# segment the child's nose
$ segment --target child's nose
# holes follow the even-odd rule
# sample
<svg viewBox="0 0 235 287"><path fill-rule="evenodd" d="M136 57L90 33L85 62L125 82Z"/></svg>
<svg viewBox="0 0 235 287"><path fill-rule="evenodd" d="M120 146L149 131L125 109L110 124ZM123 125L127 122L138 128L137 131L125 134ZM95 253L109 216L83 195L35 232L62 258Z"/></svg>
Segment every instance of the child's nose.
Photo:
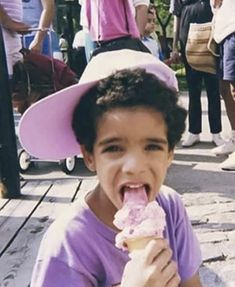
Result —
<svg viewBox="0 0 235 287"><path fill-rule="evenodd" d="M129 155L125 158L122 169L124 173L135 174L141 173L145 170L144 165L144 160L142 156L134 154L130 155Z"/></svg>

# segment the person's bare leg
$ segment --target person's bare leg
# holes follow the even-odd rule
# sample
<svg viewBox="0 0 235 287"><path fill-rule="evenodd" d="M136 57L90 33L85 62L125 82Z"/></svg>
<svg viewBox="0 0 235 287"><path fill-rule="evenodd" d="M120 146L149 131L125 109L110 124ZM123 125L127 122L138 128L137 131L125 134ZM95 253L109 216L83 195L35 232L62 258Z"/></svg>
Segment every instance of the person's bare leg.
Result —
<svg viewBox="0 0 235 287"><path fill-rule="evenodd" d="M226 110L227 114L231 127L232 130L235 131L235 83L234 83L230 85L230 82L221 80L220 86L221 94L224 100Z"/></svg>
<svg viewBox="0 0 235 287"><path fill-rule="evenodd" d="M233 98L234 102L235 100L235 82L230 82L230 88L231 94Z"/></svg>
<svg viewBox="0 0 235 287"><path fill-rule="evenodd" d="M227 141L222 145L213 149L212 148L212 153L218 155L224 155L229 154L235 152L235 97L232 96L232 89L229 81L220 80L220 91L222 96L224 100L226 112L228 117L231 128L231 135L229 140ZM235 88L234 90L234 96L235 94ZM235 87L234 85L233 88Z"/></svg>

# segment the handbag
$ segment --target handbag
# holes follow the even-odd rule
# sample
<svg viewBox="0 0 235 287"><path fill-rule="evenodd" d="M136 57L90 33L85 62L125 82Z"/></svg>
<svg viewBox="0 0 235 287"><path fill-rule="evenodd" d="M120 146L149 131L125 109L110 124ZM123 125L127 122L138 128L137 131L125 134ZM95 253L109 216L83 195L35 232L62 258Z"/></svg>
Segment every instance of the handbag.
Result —
<svg viewBox="0 0 235 287"><path fill-rule="evenodd" d="M216 74L217 68L217 57L219 57L218 49L218 45L216 43L213 38L213 33L214 21L212 20L211 22L203 23L197 24L199 23L190 23L188 35L185 52L188 63L193 69L207 73Z"/></svg>

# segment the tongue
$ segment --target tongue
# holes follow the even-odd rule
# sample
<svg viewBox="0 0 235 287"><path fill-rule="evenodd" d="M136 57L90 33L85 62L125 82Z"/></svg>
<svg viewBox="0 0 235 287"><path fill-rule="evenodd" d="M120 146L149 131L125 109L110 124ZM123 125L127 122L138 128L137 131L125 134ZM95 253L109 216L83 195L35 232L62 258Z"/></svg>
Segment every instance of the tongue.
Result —
<svg viewBox="0 0 235 287"><path fill-rule="evenodd" d="M124 190L124 198L123 203L124 205L128 203L129 204L143 205L147 205L148 201L148 196L147 198L146 190L144 186L136 188L134 188L126 187Z"/></svg>

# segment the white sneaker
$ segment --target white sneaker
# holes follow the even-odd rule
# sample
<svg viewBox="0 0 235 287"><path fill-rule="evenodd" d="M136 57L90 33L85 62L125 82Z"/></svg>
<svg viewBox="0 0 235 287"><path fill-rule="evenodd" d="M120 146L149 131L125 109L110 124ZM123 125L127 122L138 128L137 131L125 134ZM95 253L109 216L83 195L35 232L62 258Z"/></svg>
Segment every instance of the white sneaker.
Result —
<svg viewBox="0 0 235 287"><path fill-rule="evenodd" d="M226 142L222 145L215 148L211 150L212 153L216 155L226 155L231 153L235 151L235 143L231 138L230 140Z"/></svg>
<svg viewBox="0 0 235 287"><path fill-rule="evenodd" d="M227 159L219 165L221 169L231 171L235 171L235 152L234 152L227 158L229 159Z"/></svg>
<svg viewBox="0 0 235 287"><path fill-rule="evenodd" d="M188 147L192 146L197 143L201 141L200 140L199 134L188 133L187 137L186 138L182 143L183 148L184 147Z"/></svg>
<svg viewBox="0 0 235 287"><path fill-rule="evenodd" d="M216 146L220 146L224 144L225 142L225 141L222 137L220 133L215 133L217 134L212 134L212 141Z"/></svg>

